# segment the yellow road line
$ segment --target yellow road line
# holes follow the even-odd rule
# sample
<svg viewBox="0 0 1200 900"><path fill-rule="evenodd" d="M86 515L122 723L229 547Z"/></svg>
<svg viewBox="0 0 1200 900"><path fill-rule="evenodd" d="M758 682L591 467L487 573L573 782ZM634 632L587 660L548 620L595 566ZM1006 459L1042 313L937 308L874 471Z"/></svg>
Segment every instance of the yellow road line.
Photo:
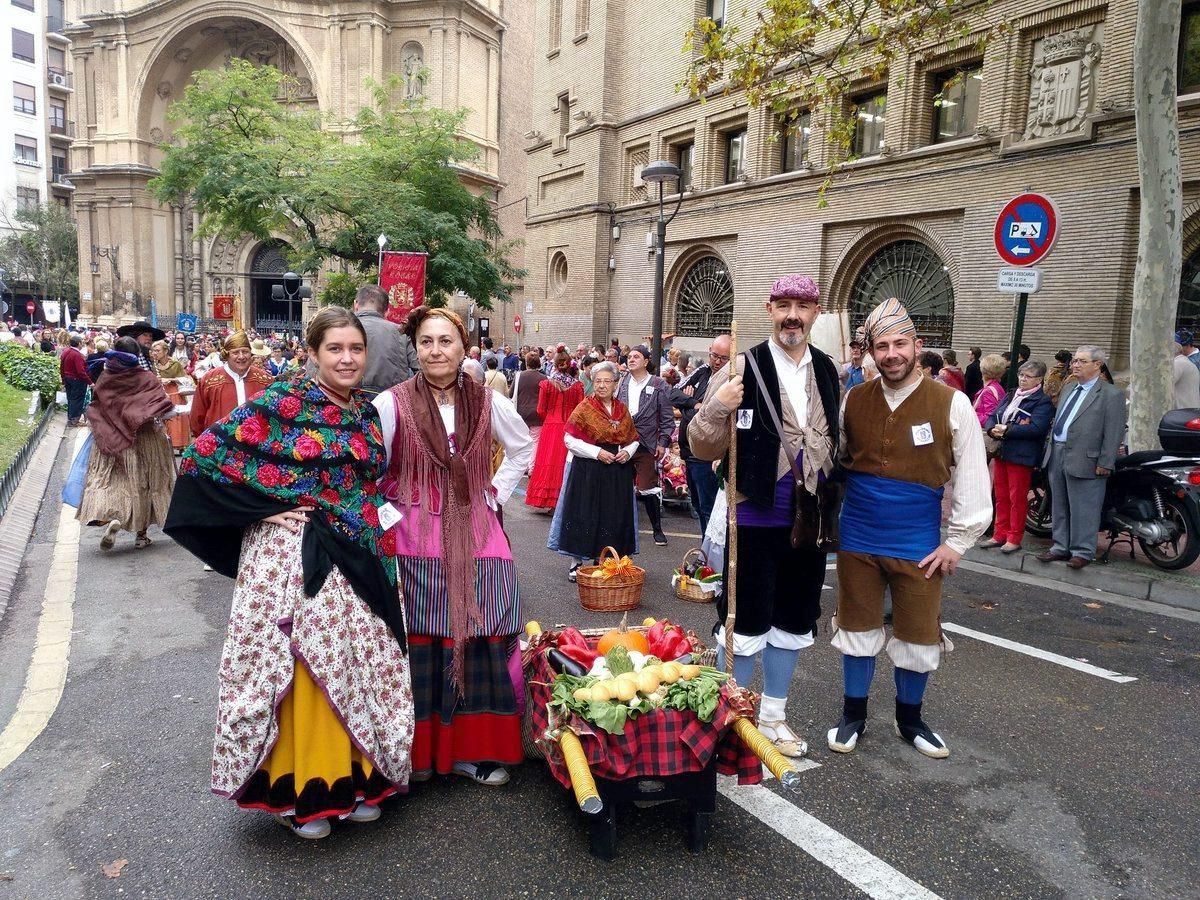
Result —
<svg viewBox="0 0 1200 900"><path fill-rule="evenodd" d="M46 727L59 703L65 686L69 657L77 572L80 528L73 508L63 504L61 508L53 556L45 589L35 645L22 691L14 714L0 734L0 772L21 755ZM78 449L86 435L86 429L80 429L76 436L74 451Z"/></svg>

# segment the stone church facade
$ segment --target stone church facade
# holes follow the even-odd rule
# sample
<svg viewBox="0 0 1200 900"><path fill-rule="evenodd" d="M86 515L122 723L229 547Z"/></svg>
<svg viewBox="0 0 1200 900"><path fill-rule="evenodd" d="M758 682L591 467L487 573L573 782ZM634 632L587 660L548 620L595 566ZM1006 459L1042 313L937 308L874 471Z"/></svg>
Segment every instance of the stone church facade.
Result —
<svg viewBox="0 0 1200 900"><path fill-rule="evenodd" d="M147 189L173 131L166 113L196 70L220 67L235 57L277 67L296 80L293 102L315 108L335 119L348 118L371 101L365 81L381 82L391 73L401 73L409 94L423 93L435 107L470 109L463 135L479 149L477 161L459 172L468 187L493 198L507 236L520 238L525 214L519 204L505 205L523 196L525 179L521 134L528 128L529 102L501 96L504 83L527 84L531 67L532 5L508 0L451 0L444 2L356 0L316 3L294 0L160 0L151 4L124 0L79 0L70 32L75 67L77 138L72 148L72 178L79 233L82 317L107 323L149 316L152 303L160 322L173 322L177 311L211 317L214 294L236 294L244 297L247 320L273 326L281 311L269 307L270 288L285 268L282 240L200 238L197 212L188 205L161 206Z"/></svg>
<svg viewBox="0 0 1200 900"><path fill-rule="evenodd" d="M1138 216L1138 183L1131 72L1137 0L997 0L988 11L1013 25L981 52L973 43L933 45L900 60L881 80L856 85L848 107L858 120L855 161L843 165L821 209L817 201L831 152L821 135L821 110L805 110L797 128L787 131L769 110L750 108L742 96L714 93L701 104L677 89L688 66L683 37L698 17L727 8L720 0L675 4L635 4L604 0L538 0L533 127L528 134L527 321L539 334L576 340L638 342L650 334L655 255L651 245L658 198L640 178L641 167L660 158L680 165L688 182L667 232L664 330L683 348L700 349L736 315L742 336L757 341L769 328L762 306L774 278L789 271L811 274L821 286L827 311L814 340L840 357L856 321L880 298L897 294L911 305L928 346L1007 350L1015 298L995 289L1000 260L993 248L993 222L1008 200L1029 189L1051 195L1060 213L1061 236L1044 264L1045 286L1031 299L1024 336L1038 358L1084 342L1108 347L1119 368L1126 363ZM1180 128L1186 212L1183 321L1200 323L1200 8L1185 2L1180 67ZM752 29L758 3L744 9L728 3L732 23Z"/></svg>

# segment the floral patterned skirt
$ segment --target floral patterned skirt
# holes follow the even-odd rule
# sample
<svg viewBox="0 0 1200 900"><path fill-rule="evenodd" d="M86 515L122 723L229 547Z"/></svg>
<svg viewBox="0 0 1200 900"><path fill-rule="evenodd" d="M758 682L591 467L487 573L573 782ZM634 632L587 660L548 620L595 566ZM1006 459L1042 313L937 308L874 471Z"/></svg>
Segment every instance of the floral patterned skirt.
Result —
<svg viewBox="0 0 1200 900"><path fill-rule="evenodd" d="M335 567L315 597L304 596L300 536L276 525L261 523L246 530L220 673L219 705L212 773L212 789L246 807L294 813L301 822L349 811L358 801L377 802L392 792L407 789L414 727L413 697L408 660L388 626L374 615Z"/></svg>

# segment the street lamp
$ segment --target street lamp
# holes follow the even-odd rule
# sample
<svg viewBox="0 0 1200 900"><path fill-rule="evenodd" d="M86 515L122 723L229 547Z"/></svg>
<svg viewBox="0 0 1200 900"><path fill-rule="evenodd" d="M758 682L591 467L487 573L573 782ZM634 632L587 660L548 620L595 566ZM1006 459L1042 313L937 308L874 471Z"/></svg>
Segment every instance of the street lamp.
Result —
<svg viewBox="0 0 1200 900"><path fill-rule="evenodd" d="M382 254L389 241L388 237L383 232L377 237L377 242L379 250L378 263L378 276L381 276L382 272Z"/></svg>
<svg viewBox="0 0 1200 900"><path fill-rule="evenodd" d="M311 288L302 284L302 278L297 274L288 270L283 276L281 285L277 284L272 286L272 300L282 300L288 303L288 332L290 336L292 328L292 304L301 300L311 298L312 294Z"/></svg>
<svg viewBox="0 0 1200 900"><path fill-rule="evenodd" d="M657 371L662 355L662 332L663 300L665 273L665 239L667 225L677 216L682 200L682 190L677 190L678 196L675 208L669 217L664 216L664 182L677 181L677 187L682 188L679 183L681 172L678 166L666 161L655 161L643 168L641 175L643 182L658 185L658 205L655 286L652 328L652 363Z"/></svg>

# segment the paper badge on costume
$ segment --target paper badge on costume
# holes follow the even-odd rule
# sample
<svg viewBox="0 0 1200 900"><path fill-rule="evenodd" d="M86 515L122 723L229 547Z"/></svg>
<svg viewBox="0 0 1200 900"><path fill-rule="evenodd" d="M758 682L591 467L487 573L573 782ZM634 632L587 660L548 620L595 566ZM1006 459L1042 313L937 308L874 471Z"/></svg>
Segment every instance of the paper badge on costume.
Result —
<svg viewBox="0 0 1200 900"><path fill-rule="evenodd" d="M931 423L925 423L912 426L912 436L914 446L924 446L934 443L934 438Z"/></svg>
<svg viewBox="0 0 1200 900"><path fill-rule="evenodd" d="M381 528L385 531L391 528L403 519L403 514L393 503L389 502L379 506L378 515Z"/></svg>
<svg viewBox="0 0 1200 900"><path fill-rule="evenodd" d="M736 426L738 430L748 430L752 428L753 416L753 409L737 409Z"/></svg>

